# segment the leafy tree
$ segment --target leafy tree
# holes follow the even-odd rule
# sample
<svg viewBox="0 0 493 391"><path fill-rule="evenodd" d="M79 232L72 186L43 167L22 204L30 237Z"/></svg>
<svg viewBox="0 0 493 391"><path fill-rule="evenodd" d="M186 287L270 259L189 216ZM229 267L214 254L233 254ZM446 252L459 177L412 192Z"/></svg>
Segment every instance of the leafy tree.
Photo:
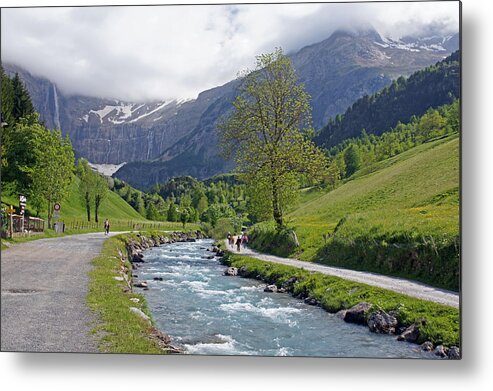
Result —
<svg viewBox="0 0 493 391"><path fill-rule="evenodd" d="M51 228L51 223L53 212L53 206L55 202L60 202L66 197L72 178L72 173L74 166L74 154L71 143L68 137L63 138L60 130L50 131L45 128L45 131L38 133L39 138L35 139L35 147L36 163L27 169L33 184L33 191L35 195L43 200L47 206L48 222L48 227ZM43 127L37 123L36 127Z"/></svg>
<svg viewBox="0 0 493 391"><path fill-rule="evenodd" d="M2 173L2 182L10 182L13 191L27 195L32 199L33 195L33 177L28 173L29 169L35 165L37 160L37 150L42 147L42 142L44 135L48 130L37 122L39 117L35 114L22 119L4 132L2 142L5 152Z"/></svg>
<svg viewBox="0 0 493 391"><path fill-rule="evenodd" d="M83 200L86 209L87 219L89 221L91 221L91 206L94 193L94 184L95 174L89 166L87 160L83 159L79 159L76 169L76 175L80 178L79 187L79 193Z"/></svg>
<svg viewBox="0 0 493 391"><path fill-rule="evenodd" d="M14 125L13 108L14 110L14 92L11 79L6 75L2 66L0 64L1 89L1 110L2 116L5 122L12 126Z"/></svg>
<svg viewBox="0 0 493 391"><path fill-rule="evenodd" d="M325 169L326 158L308 138L313 132L310 126L311 120L310 113L309 96L298 82L290 61L279 49L272 53L258 56L256 70L247 73L243 78L239 96L234 100L232 113L221 119L218 127L224 153L227 158L234 157L237 167L248 187L252 190L251 194L258 194L257 200L270 200L260 204L268 210L279 228L284 225L284 210L293 200L299 186L298 179L301 174L314 179L322 175Z"/></svg>
<svg viewBox="0 0 493 391"><path fill-rule="evenodd" d="M183 227L184 230L186 225L186 224L190 219L193 213L190 207L185 207L180 209L180 222L182 223Z"/></svg>
<svg viewBox="0 0 493 391"><path fill-rule="evenodd" d="M147 215L146 214L145 206L141 193L137 191L134 191L131 197L132 198L131 203L131 204L137 212L143 216Z"/></svg>
<svg viewBox="0 0 493 391"><path fill-rule="evenodd" d="M150 220L158 220L159 218L158 210L154 204L155 203L150 202L147 207L146 212L146 218Z"/></svg>
<svg viewBox="0 0 493 391"><path fill-rule="evenodd" d="M196 208L200 214L205 211L208 207L208 200L206 196L204 194L199 200L196 206Z"/></svg>
<svg viewBox="0 0 493 391"><path fill-rule="evenodd" d="M175 204L173 202L169 204L169 207L167 213L167 221L174 222L178 221L179 215L178 217L178 212Z"/></svg>
<svg viewBox="0 0 493 391"><path fill-rule="evenodd" d="M106 199L108 192L108 183L105 177L99 174L95 173L94 188L94 194L95 216L95 221L98 222L99 220L99 209L102 203ZM139 205L137 210L143 215L144 208Z"/></svg>
<svg viewBox="0 0 493 391"><path fill-rule="evenodd" d="M345 150L344 155L344 160L346 167L346 175L349 177L359 169L361 164L361 160L358 148L353 144L352 144Z"/></svg>

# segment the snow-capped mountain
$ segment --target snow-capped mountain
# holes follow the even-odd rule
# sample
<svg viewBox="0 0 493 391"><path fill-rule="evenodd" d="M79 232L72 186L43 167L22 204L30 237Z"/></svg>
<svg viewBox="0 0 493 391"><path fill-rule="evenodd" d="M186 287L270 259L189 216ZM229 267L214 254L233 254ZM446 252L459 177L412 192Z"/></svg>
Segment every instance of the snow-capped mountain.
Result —
<svg viewBox="0 0 493 391"><path fill-rule="evenodd" d="M144 121L151 122L159 121L169 111L176 110L184 103L191 100L182 99L178 100L173 100L150 103L134 103L115 100L113 104L105 104L100 108L90 110L78 119L87 123L91 121L99 121L100 125L107 124L118 124L142 122Z"/></svg>
<svg viewBox="0 0 493 391"><path fill-rule="evenodd" d="M426 51L431 52L450 52L454 47L458 49L458 33L453 35L443 36L433 36L417 38L408 36L398 39L396 39L381 37L381 41L375 41L376 44L384 48L392 48L414 52Z"/></svg>
<svg viewBox="0 0 493 391"><path fill-rule="evenodd" d="M61 128L64 133L69 135L77 154L96 164L115 164L128 163L119 169L116 175L137 186L144 187L163 181L172 176L187 175L203 178L231 168L219 155L215 125L219 117L231 109L231 103L237 94L238 80L234 80L224 85L200 93L196 99L188 101L168 100L157 102L129 102L81 96L68 96L62 93L52 81L37 77L18 67L6 64L5 69L11 74L17 71L25 82L43 122L50 128ZM311 97L313 125L316 129L324 126L330 118L345 111L351 104L364 95L369 95L389 85L393 80L402 75L407 76L416 71L441 60L458 48L459 40L458 33L453 36L404 37L397 40L383 37L373 29L357 32L337 31L324 41L307 46L289 56L300 80Z"/></svg>

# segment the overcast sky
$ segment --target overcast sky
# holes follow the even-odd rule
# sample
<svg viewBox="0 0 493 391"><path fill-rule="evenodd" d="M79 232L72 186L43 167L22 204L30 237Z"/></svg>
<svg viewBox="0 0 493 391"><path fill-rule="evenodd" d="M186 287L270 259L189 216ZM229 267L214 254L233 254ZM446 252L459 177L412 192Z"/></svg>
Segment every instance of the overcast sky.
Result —
<svg viewBox="0 0 493 391"><path fill-rule="evenodd" d="M444 34L459 32L459 13L458 2L430 2L425 3L306 4L216 5L188 6L139 6L79 8L38 8L2 9L1 34L2 61L21 65L34 74L46 77L55 82L66 93L138 101L161 100L173 98L195 98L199 92L224 83L234 78L240 70L253 66L255 55L281 47L287 52L293 52L306 45L325 40L337 28L351 29L371 24L382 34L396 38L410 34L429 34L430 25Z"/></svg>

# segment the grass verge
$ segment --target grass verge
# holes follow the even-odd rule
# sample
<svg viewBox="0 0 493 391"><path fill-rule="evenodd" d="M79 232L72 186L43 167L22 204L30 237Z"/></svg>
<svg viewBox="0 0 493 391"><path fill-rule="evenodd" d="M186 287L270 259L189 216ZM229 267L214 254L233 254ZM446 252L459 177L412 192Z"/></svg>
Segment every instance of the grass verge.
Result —
<svg viewBox="0 0 493 391"><path fill-rule="evenodd" d="M413 298L402 294L356 282L345 280L338 277L324 275L320 273L312 272L300 268L261 261L250 257L228 253L223 261L226 265L238 268L246 268L245 276L252 278L261 278L269 284L274 284L279 287L291 278L295 277L299 280L294 285L291 292L294 296L302 295L316 299L322 308L331 313L350 308L358 303L365 302L372 304L372 312L381 309L387 312L395 310L399 322L399 326L406 327L425 318L427 323L419 327L419 337L417 343L431 341L434 345L459 346L460 342L460 317L459 310L451 307Z"/></svg>
<svg viewBox="0 0 493 391"><path fill-rule="evenodd" d="M95 326L93 332L101 337L99 347L100 351L106 353L158 354L165 353L157 340L150 337L156 331L152 324L152 319L144 296L130 291L126 286L126 282L115 279L126 273L131 282L132 267L128 259L122 262L119 253L127 254L126 245L126 235L122 234L109 239L104 242L101 254L91 262L94 267L90 273L90 282L87 300L89 307L99 315L100 322ZM151 323L130 310L131 306L139 309L151 318ZM131 301L138 298L138 302Z"/></svg>

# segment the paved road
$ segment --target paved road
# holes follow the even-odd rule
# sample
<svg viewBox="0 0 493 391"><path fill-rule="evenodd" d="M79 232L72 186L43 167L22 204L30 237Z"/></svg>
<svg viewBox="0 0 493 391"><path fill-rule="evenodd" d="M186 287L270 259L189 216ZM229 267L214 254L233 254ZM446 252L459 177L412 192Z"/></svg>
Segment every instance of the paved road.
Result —
<svg viewBox="0 0 493 391"><path fill-rule="evenodd" d="M357 271L318 264L289 258L285 258L259 253L248 248L242 249L240 254L254 257L261 260L303 268L307 270L314 271L329 275L340 277L349 280L387 289L421 299L451 306L457 308L459 307L459 294L455 292L433 287L417 282L395 277L386 276L374 273ZM231 249L225 240L226 247Z"/></svg>
<svg viewBox="0 0 493 391"><path fill-rule="evenodd" d="M17 245L1 252L1 351L53 352L97 352L97 340L89 334L96 319L86 305L86 297L88 290L88 273L91 268L90 261L100 253L103 241L107 238L102 232L37 240Z"/></svg>

